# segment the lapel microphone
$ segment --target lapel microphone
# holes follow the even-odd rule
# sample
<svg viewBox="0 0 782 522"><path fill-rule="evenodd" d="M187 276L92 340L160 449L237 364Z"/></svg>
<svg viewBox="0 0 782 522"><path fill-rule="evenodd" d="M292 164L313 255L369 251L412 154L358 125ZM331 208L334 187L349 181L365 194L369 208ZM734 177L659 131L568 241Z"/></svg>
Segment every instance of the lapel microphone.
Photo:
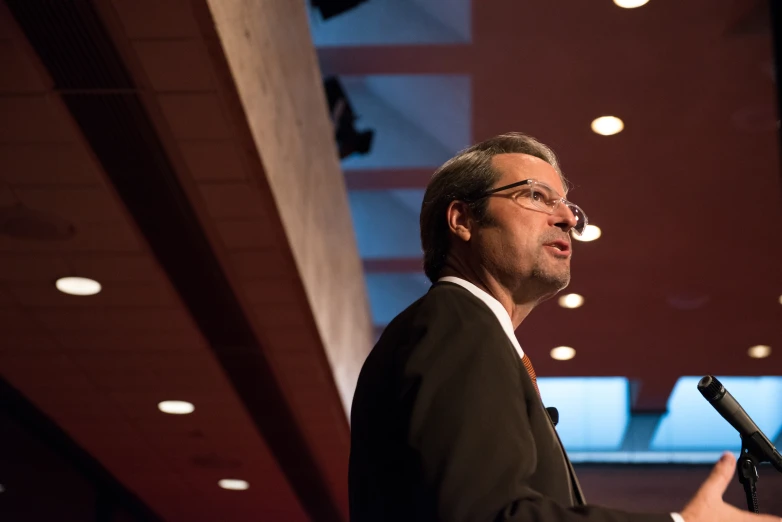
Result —
<svg viewBox="0 0 782 522"><path fill-rule="evenodd" d="M545 408L555 428L558 423L559 419L559 414L557 408L553 407L547 407Z"/></svg>

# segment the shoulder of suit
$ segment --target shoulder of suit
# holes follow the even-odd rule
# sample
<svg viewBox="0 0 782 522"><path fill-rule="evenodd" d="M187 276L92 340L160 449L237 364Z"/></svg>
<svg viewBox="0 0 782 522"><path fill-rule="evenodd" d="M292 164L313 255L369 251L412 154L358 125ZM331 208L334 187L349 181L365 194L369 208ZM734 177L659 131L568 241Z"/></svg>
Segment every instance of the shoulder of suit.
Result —
<svg viewBox="0 0 782 522"><path fill-rule="evenodd" d="M485 314L487 319L493 317L493 312L479 299L466 289L456 284L443 282L434 285L420 298L409 306L388 324L391 329L399 323L406 324L419 318L436 319L438 317L444 319L451 319L455 316L469 315L472 319L481 318Z"/></svg>
<svg viewBox="0 0 782 522"><path fill-rule="evenodd" d="M419 301L419 311L435 311L447 314L455 314L459 315L466 314L471 318L483 318L484 315L486 319L496 320L494 313L484 302L467 289L454 283L442 282L432 286L427 293Z"/></svg>

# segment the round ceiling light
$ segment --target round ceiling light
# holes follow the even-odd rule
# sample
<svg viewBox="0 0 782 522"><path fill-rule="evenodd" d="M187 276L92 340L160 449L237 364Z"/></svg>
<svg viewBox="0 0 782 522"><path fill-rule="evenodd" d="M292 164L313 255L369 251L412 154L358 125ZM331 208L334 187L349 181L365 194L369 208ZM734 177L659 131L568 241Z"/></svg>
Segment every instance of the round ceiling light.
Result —
<svg viewBox="0 0 782 522"><path fill-rule="evenodd" d="M575 293L572 293L561 296L558 300L558 303L561 307L571 309L577 308L583 305L585 299L580 295Z"/></svg>
<svg viewBox="0 0 782 522"><path fill-rule="evenodd" d="M614 2L617 6L628 9L640 7L648 3L650 0L614 0Z"/></svg>
<svg viewBox="0 0 782 522"><path fill-rule="evenodd" d="M168 401L163 401L158 404L158 409L162 412L170 414L176 414L180 415L193 413L194 409L194 404L185 401L171 400L166 400Z"/></svg>
<svg viewBox="0 0 782 522"><path fill-rule="evenodd" d="M766 345L757 345L748 349L748 354L750 357L759 359L768 357L771 353L771 347Z"/></svg>
<svg viewBox="0 0 782 522"><path fill-rule="evenodd" d="M578 241L587 242L593 241L601 237L602 232L600 228L594 225L587 225L581 235L576 234L572 234L572 237Z"/></svg>
<svg viewBox="0 0 782 522"><path fill-rule="evenodd" d="M550 354L553 359L562 361L569 360L575 357L576 351L571 347L563 346L559 346L551 350Z"/></svg>
<svg viewBox="0 0 782 522"><path fill-rule="evenodd" d="M249 483L246 481L238 479L222 479L217 483L221 488L229 490L236 490L238 491L243 490L247 490L249 487Z"/></svg>
<svg viewBox="0 0 782 522"><path fill-rule="evenodd" d="M624 129L624 124L622 120L614 116L603 116L595 119L591 124L592 130L596 133L605 136L616 135Z"/></svg>
<svg viewBox="0 0 782 522"><path fill-rule="evenodd" d="M101 291L102 287L100 283L92 279L80 277L64 277L57 280L55 284L57 289L62 292L71 295L84 296L88 296L97 294Z"/></svg>
<svg viewBox="0 0 782 522"><path fill-rule="evenodd" d="M779 299L779 303L782 304L782 295L780 295Z"/></svg>

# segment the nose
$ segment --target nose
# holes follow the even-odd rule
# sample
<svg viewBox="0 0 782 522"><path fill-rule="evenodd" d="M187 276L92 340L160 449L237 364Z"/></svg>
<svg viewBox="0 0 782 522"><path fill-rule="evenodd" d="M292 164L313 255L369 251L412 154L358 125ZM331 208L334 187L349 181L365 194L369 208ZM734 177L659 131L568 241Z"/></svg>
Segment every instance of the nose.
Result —
<svg viewBox="0 0 782 522"><path fill-rule="evenodd" d="M568 205L560 203L552 215L553 225L559 228L564 232L567 233L576 226L577 220L574 214Z"/></svg>

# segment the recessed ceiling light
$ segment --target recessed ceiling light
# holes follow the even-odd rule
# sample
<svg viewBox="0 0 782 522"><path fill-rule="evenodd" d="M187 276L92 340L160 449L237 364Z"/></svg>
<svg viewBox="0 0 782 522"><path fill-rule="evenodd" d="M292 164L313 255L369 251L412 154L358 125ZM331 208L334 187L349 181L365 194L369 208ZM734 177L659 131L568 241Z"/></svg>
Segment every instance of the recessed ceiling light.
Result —
<svg viewBox="0 0 782 522"><path fill-rule="evenodd" d="M771 353L771 347L766 345L757 345L752 347L748 351L748 355L753 358L764 358L768 357Z"/></svg>
<svg viewBox="0 0 782 522"><path fill-rule="evenodd" d="M185 401L171 400L166 400L168 401L163 401L158 404L158 407L161 412L172 414L188 414L194 412L194 404Z"/></svg>
<svg viewBox="0 0 782 522"><path fill-rule="evenodd" d="M247 490L249 487L249 483L243 480L235 479L221 479L218 483L221 488L231 490Z"/></svg>
<svg viewBox="0 0 782 522"><path fill-rule="evenodd" d="M635 8L640 7L648 3L649 0L614 0L614 3L618 6L624 8Z"/></svg>
<svg viewBox="0 0 782 522"><path fill-rule="evenodd" d="M572 309L577 308L583 305L585 299L580 295L575 293L571 293L559 297L558 303L562 307Z"/></svg>
<svg viewBox="0 0 782 522"><path fill-rule="evenodd" d="M601 237L601 229L594 225L587 225L581 235L573 233L572 236L575 239L579 241L586 242L593 241Z"/></svg>
<svg viewBox="0 0 782 522"><path fill-rule="evenodd" d="M624 124L622 120L613 116L604 116L593 120L591 127L594 132L601 135L608 136L617 134L624 129Z"/></svg>
<svg viewBox="0 0 782 522"><path fill-rule="evenodd" d="M1 483L0 485L0 493L1 493L5 492L5 488Z"/></svg>
<svg viewBox="0 0 782 522"><path fill-rule="evenodd" d="M550 353L551 357L556 360L562 360L560 361L568 360L572 359L575 355L576 351L571 347L564 346L560 346L552 349Z"/></svg>
<svg viewBox="0 0 782 522"><path fill-rule="evenodd" d="M779 303L782 304L782 295L780 295L779 299Z"/></svg>
<svg viewBox="0 0 782 522"><path fill-rule="evenodd" d="M85 296L94 295L100 292L102 288L99 282L88 278L78 277L64 277L57 280L55 284L57 289L64 293L72 295Z"/></svg>

